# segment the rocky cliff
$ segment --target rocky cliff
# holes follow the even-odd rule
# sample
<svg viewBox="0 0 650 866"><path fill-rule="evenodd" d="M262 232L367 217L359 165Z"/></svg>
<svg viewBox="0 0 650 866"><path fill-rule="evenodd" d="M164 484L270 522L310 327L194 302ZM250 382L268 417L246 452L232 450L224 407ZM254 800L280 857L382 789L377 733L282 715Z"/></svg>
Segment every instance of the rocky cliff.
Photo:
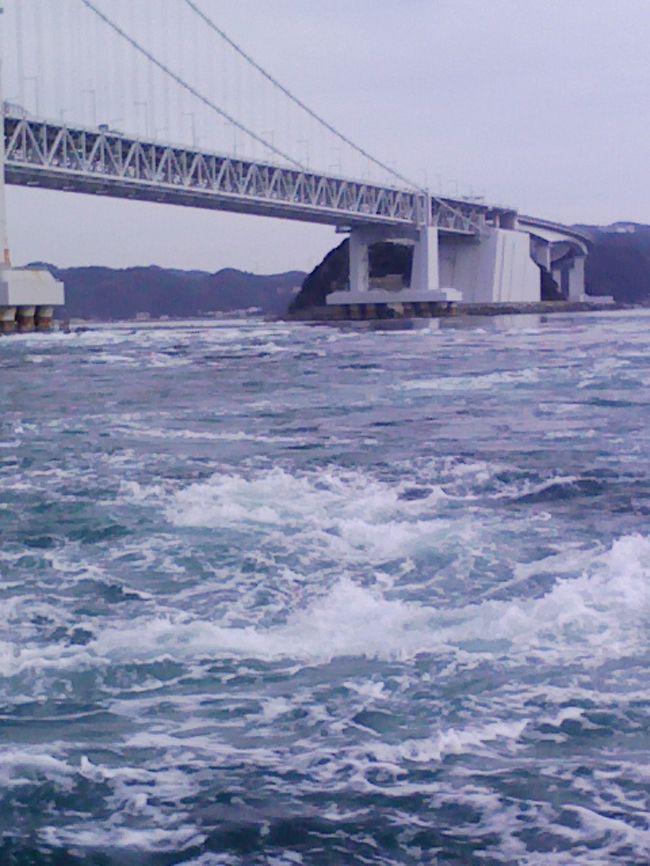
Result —
<svg viewBox="0 0 650 866"><path fill-rule="evenodd" d="M349 279L348 239L328 253L323 260L305 279L299 293L293 300L289 309L291 313L311 307L324 305L326 297L331 291L345 289ZM379 279L391 274L401 275L406 285L410 278L412 251L408 246L383 241L370 247L369 256L369 269L371 278Z"/></svg>

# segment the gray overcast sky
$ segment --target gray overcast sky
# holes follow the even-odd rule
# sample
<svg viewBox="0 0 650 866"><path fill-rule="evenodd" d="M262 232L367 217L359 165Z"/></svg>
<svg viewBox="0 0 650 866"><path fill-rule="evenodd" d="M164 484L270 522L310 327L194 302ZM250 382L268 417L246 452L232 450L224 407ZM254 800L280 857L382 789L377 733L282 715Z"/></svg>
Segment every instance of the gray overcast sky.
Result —
<svg viewBox="0 0 650 866"><path fill-rule="evenodd" d="M475 193L530 213L567 222L605 223L623 219L650 223L650 172L647 165L650 136L650 0L317 0L202 0L202 7L260 63L351 138L417 181L452 192ZM39 258L62 265L101 264L119 267L144 264L213 270L229 266L260 272L312 268L338 239L332 229L283 221L10 187L8 193L10 243L16 264ZM135 5L157 0L132 0Z"/></svg>

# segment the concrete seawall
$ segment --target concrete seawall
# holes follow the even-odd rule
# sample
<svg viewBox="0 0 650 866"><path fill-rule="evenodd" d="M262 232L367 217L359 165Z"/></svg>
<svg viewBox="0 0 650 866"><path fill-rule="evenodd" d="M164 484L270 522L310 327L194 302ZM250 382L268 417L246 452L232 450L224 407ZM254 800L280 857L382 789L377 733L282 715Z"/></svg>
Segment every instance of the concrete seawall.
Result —
<svg viewBox="0 0 650 866"><path fill-rule="evenodd" d="M560 313L575 312L591 312L604 310L631 309L634 305L592 301L584 302L541 301L524 303L472 304L449 302L371 304L356 304L316 306L289 313L282 318L289 321L341 321L455 317L468 316L487 316Z"/></svg>

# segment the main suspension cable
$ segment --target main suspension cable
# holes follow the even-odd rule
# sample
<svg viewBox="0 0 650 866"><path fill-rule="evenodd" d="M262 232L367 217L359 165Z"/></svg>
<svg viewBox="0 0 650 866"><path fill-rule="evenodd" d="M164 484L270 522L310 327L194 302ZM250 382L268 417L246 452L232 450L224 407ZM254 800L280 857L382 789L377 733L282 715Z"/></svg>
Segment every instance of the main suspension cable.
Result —
<svg viewBox="0 0 650 866"><path fill-rule="evenodd" d="M187 6L197 15L215 32L265 78L293 102L326 129L365 158L395 178L415 189L421 189L420 185L407 178L388 165L377 159L364 149L356 144L314 111L262 67L217 25L210 17L203 12L193 0L184 0Z"/></svg>
<svg viewBox="0 0 650 866"><path fill-rule="evenodd" d="M156 57L99 9L92 0L80 0L86 7L102 20L116 33L164 73L176 82L180 86L233 125L259 143L266 147L278 156L294 165L302 171L308 170L305 166L238 121L197 90Z"/></svg>

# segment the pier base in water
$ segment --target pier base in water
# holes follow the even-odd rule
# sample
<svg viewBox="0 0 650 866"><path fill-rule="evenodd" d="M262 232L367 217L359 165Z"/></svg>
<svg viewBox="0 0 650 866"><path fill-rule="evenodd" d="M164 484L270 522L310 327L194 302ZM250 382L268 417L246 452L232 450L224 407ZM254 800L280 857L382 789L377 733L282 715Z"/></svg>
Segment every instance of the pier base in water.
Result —
<svg viewBox="0 0 650 866"><path fill-rule="evenodd" d="M35 331L42 332L47 332L53 329L54 323L54 307L50 305L22 305L20 306L0 306L0 334L27 333Z"/></svg>
<svg viewBox="0 0 650 866"><path fill-rule="evenodd" d="M48 271L38 269L15 270L11 268L0 268L0 333L8 334L16 332L47 331L51 329L54 316L54 306L63 304L64 300L63 284L55 279Z"/></svg>
<svg viewBox="0 0 650 866"><path fill-rule="evenodd" d="M0 306L0 334L10 334L16 331L16 306Z"/></svg>
<svg viewBox="0 0 650 866"><path fill-rule="evenodd" d="M592 312L601 310L624 309L634 306L614 302L610 297L587 296L581 301L543 301L532 303L467 304L451 302L415 302L369 303L339 304L306 308L286 315L288 320L317 322L336 321L375 320L460 317L465 316L497 316L521 314L545 314L563 312Z"/></svg>
<svg viewBox="0 0 650 866"><path fill-rule="evenodd" d="M46 332L52 329L54 317L54 309L52 305L41 305L36 308L35 319L35 327L38 332Z"/></svg>
<svg viewBox="0 0 650 866"><path fill-rule="evenodd" d="M21 333L26 333L34 331L35 327L35 317L36 307L33 305L22 305L17 308L16 318L17 320L17 330Z"/></svg>

